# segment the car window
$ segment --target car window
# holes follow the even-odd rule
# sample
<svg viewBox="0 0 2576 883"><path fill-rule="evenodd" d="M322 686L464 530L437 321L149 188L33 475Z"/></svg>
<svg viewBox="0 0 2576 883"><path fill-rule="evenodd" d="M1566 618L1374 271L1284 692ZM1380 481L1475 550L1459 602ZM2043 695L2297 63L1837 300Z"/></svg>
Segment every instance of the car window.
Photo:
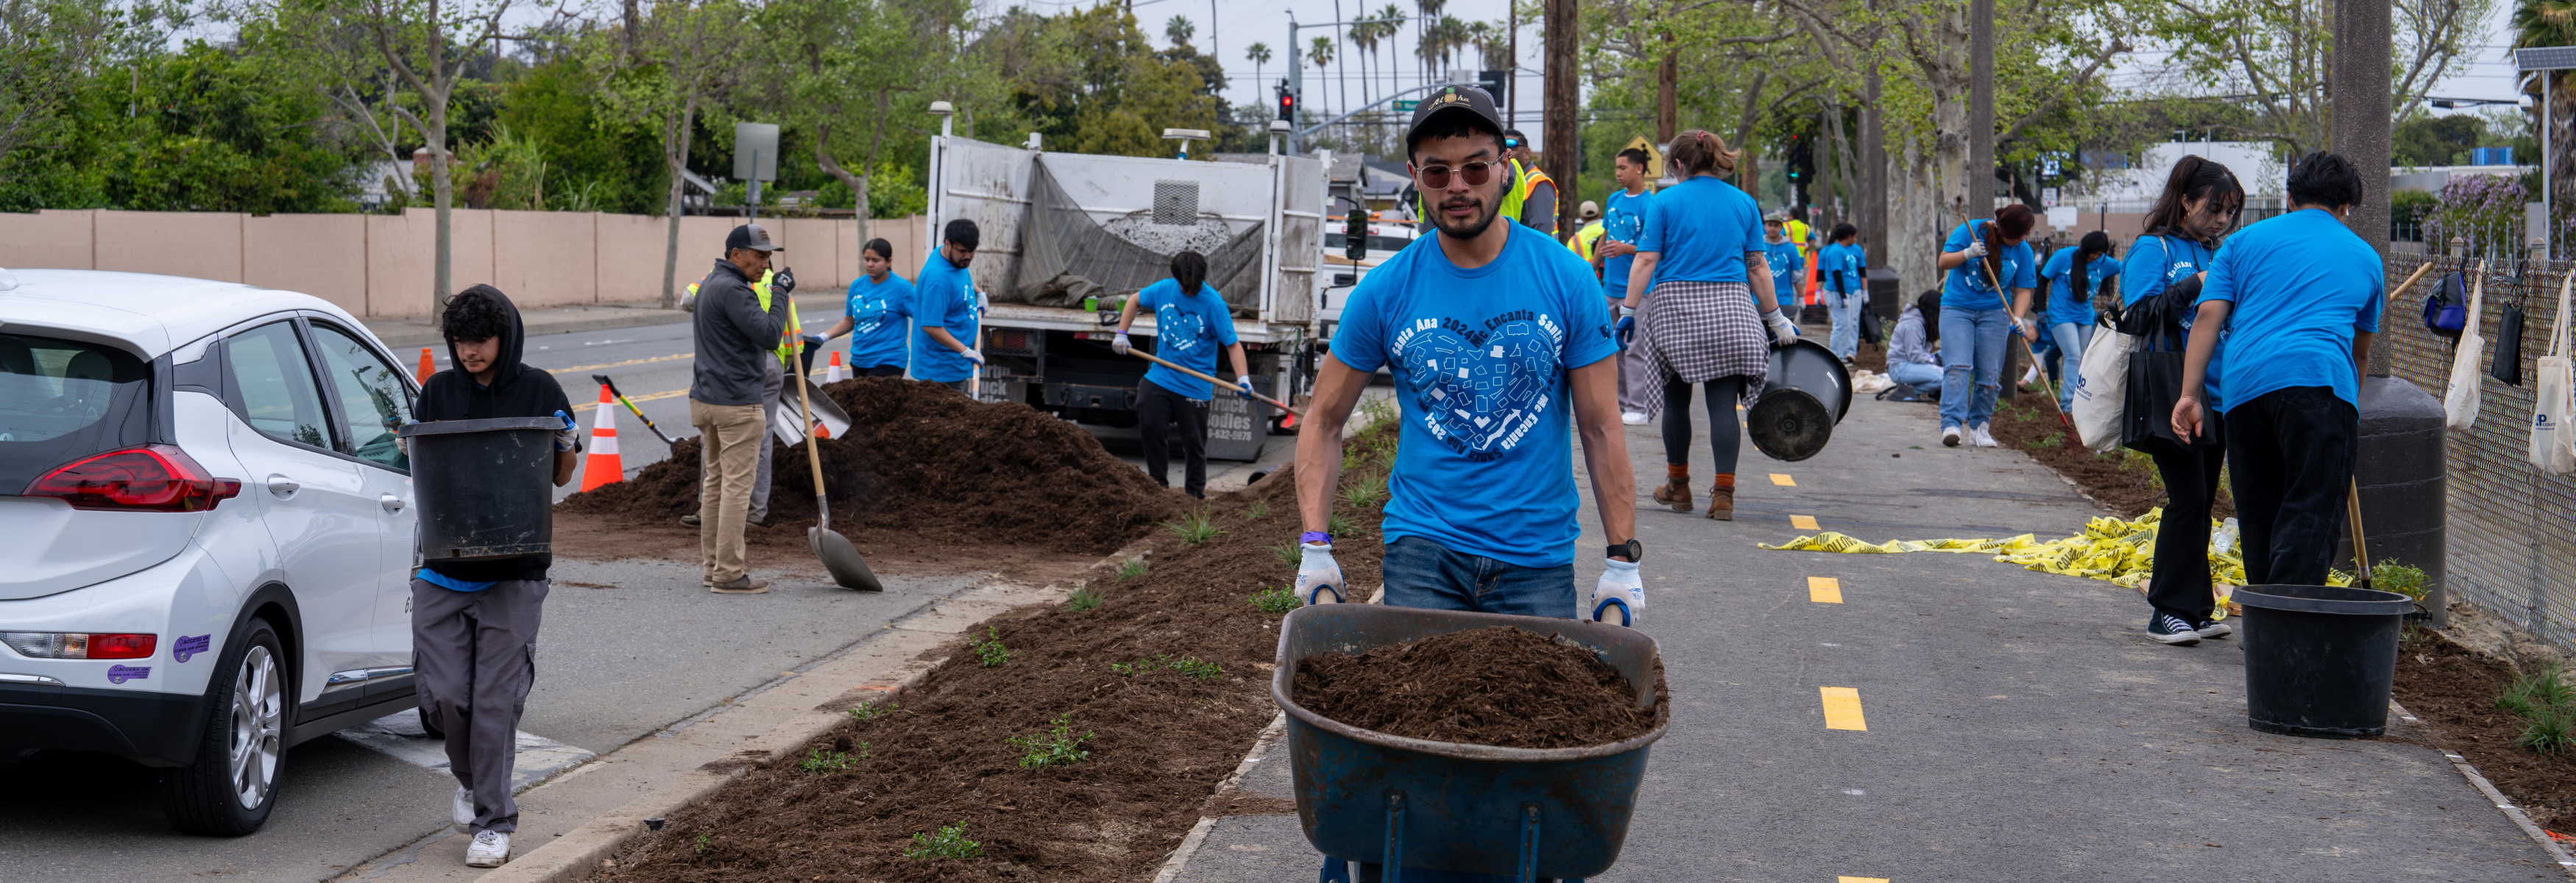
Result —
<svg viewBox="0 0 2576 883"><path fill-rule="evenodd" d="M112 347L34 335L0 334L0 493L12 493L46 472L80 457L148 442L150 411L149 366L134 355Z"/></svg>
<svg viewBox="0 0 2576 883"><path fill-rule="evenodd" d="M411 420L407 393L399 373L351 335L335 327L316 322L311 324L324 375L329 377L345 421L339 427L340 451L397 470L408 470L407 455L396 442L395 430Z"/></svg>
<svg viewBox="0 0 2576 883"><path fill-rule="evenodd" d="M315 381L291 323L278 321L229 338L224 350L234 381L236 399L231 403L252 428L271 438L326 449L332 447L325 428L326 420Z"/></svg>

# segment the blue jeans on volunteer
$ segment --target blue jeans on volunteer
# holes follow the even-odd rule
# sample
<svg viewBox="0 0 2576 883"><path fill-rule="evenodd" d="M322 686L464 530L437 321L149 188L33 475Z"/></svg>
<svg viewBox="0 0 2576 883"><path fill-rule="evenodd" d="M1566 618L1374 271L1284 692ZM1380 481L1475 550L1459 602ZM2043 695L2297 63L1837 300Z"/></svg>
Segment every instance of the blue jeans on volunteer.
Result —
<svg viewBox="0 0 2576 883"><path fill-rule="evenodd" d="M1939 320L1944 345L1941 355L1945 373L1940 413L1944 445L1957 446L1956 431L1963 429L1976 446L1994 447L1988 428L2000 388L1999 380L2012 328L2009 291L2037 287L2037 265L2028 242L2001 247L1996 254L2001 269L1990 279L1983 258L1973 258L1946 273ZM1990 219L1975 219L1955 227L1940 249L1945 253L1961 252L1982 235Z"/></svg>

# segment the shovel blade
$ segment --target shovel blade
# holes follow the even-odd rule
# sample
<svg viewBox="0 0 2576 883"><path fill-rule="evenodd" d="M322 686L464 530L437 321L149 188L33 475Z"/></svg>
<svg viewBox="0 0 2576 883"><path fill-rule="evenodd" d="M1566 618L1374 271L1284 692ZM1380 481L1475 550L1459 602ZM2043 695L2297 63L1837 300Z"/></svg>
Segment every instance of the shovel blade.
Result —
<svg viewBox="0 0 2576 883"><path fill-rule="evenodd" d="M883 586L850 541L835 531L817 526L809 528L809 539L817 555L838 585L847 589L872 592L883 592Z"/></svg>

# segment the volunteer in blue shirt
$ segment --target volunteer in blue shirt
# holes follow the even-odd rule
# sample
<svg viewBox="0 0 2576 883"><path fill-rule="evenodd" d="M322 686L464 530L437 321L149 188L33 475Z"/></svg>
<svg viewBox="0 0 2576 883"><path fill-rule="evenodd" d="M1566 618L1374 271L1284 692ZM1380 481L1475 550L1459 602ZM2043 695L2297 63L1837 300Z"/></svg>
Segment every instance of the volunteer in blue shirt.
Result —
<svg viewBox="0 0 2576 883"><path fill-rule="evenodd" d="M2226 456L2223 444L2182 448L2163 443L2140 447L2152 458L2167 495L2155 542L2153 576L2146 585L2151 611L2147 635L2160 643L2187 645L2233 633L2230 624L2212 620L2214 602L2207 560L2212 507ZM2236 177L2223 165L2196 155L2186 155L2172 169L2162 192L2144 217L2143 233L2130 248L2120 279L2124 310L2164 293L2175 284L2188 284L2207 267L2220 236L2234 224L2246 197ZM2187 312L2182 322L2151 339L2187 336L2192 323ZM2220 419L2206 421L2201 430L2224 440ZM2219 366L2218 352L2211 353L2210 366Z"/></svg>
<svg viewBox="0 0 2576 883"><path fill-rule="evenodd" d="M1384 516L1383 601L1404 606L1565 618L1583 614L1633 625L1644 601L1635 540L1634 482L1617 414L1614 324L1587 264L1542 233L1497 219L1509 178L1491 98L1471 87L1443 87L1417 106L1405 137L1409 164L1438 232L1373 269L1351 294L1330 352L1322 359L1295 458L1296 495L1305 530L1296 593L1309 604L1355 601L1333 556L1332 515L1346 420L1378 367L1393 373L1402 426ZM1581 497L1569 468L1577 428L1604 532L1607 560L1588 607L1579 603L1574 569Z"/></svg>
<svg viewBox="0 0 2576 883"><path fill-rule="evenodd" d="M2205 421L2203 378L2213 378L2225 418L2231 485L2239 516L2248 584L2324 584L2341 534L2357 436L2358 398L2387 285L2378 252L2346 226L2343 217L2364 197L2361 175L2344 156L2320 151L2303 156L2289 172L2286 188L2290 212L2249 226L2228 240L2214 257L2204 279L2172 423L2177 436L2192 437ZM2230 357L2221 373L2207 372L2221 327L2227 328Z"/></svg>
<svg viewBox="0 0 2576 883"><path fill-rule="evenodd" d="M2087 233L2074 249L2060 248L2045 262L2041 275L2051 281L2049 303L2045 313L2049 336L2060 353L2062 382L2058 392L2060 410L2071 408L2073 393L2084 381L2081 372L2082 355L2089 343L2098 315L2093 303L2095 290L2121 273L2121 266L2113 257L2113 247L2107 234L2098 230Z"/></svg>
<svg viewBox="0 0 2576 883"><path fill-rule="evenodd" d="M1636 339L1661 386L1648 403L1662 409L1662 434L1667 460L1667 480L1652 493L1655 500L1681 512L1692 510L1687 459L1694 429L1688 409L1694 383L1703 386L1715 469L1707 518L1731 521L1741 437L1735 405L1763 389L1773 337L1785 344L1797 335L1796 326L1775 298L1774 277L1767 263L1760 216L1753 198L1722 179L1733 173L1737 156L1714 134L1694 129L1677 136L1667 156L1683 180L1660 193L1650 209L1631 271L1628 306L1636 307L1649 292L1656 305L1644 315L1647 333Z"/></svg>
<svg viewBox="0 0 2576 883"><path fill-rule="evenodd" d="M904 373L907 361L908 320L916 294L914 286L892 272L891 243L878 237L862 245L862 277L852 281L848 289L844 318L827 330L821 339L828 341L846 333L851 335L849 366L853 377L899 377Z"/></svg>
<svg viewBox="0 0 2576 883"><path fill-rule="evenodd" d="M1213 375L1220 347L1227 353L1237 379L1231 392L1249 399L1254 389L1228 306L1220 294L1204 283L1209 269L1204 255L1185 249L1170 260L1171 278L1148 286L1125 302L1111 349L1124 356L1133 350L1128 332L1140 310L1152 311L1155 322L1155 356L1193 370ZM1209 382L1156 363L1139 382L1137 410L1146 469L1158 483L1168 488L1169 426L1177 420L1180 426L1185 457L1185 491L1192 496L1204 498L1209 407L1214 390Z"/></svg>
<svg viewBox="0 0 2576 883"><path fill-rule="evenodd" d="M1614 157L1614 176L1620 188L1608 195L1604 205L1603 235L1595 250L1602 260L1602 284L1609 300L1624 302L1636 247L1653 194L1645 188L1649 155L1641 148L1626 148ZM1652 416L1646 403L1653 395L1649 385L1659 383L1643 359L1645 350L1629 345L1637 333L1638 310L1614 304L1621 313L1620 330L1623 350L1619 356L1619 395L1623 424L1644 425Z"/></svg>
<svg viewBox="0 0 2576 883"><path fill-rule="evenodd" d="M914 379L942 383L963 393L969 391L971 378L986 360L971 342L977 340L981 305L968 270L980 239L979 227L969 219L950 220L943 230L943 243L926 261L915 285L915 299L911 313L915 326L910 348L911 371Z"/></svg>
<svg viewBox="0 0 2576 883"><path fill-rule="evenodd" d="M2028 207L2017 203L1998 209L1993 218L1972 220L1955 228L1944 242L1936 267L1948 272L1943 291L1940 335L1943 340L1944 387L1940 405L1943 446L1957 447L1964 437L1977 447L1996 447L1989 424L2000 389L1999 378L2007 356L2008 334L2019 333L2034 341L2039 329L2028 317L2030 299L2038 281L2032 248L2024 241L2036 221ZM1998 281L2012 293L2008 296L1997 287Z"/></svg>
<svg viewBox="0 0 2576 883"><path fill-rule="evenodd" d="M1818 263L1820 289L1833 322L1827 348L1848 362L1856 357L1862 322L1866 321L1867 295L1865 285L1866 257L1857 240L1858 229L1850 223L1840 223L1830 232L1831 242L1821 250Z"/></svg>
<svg viewBox="0 0 2576 883"><path fill-rule="evenodd" d="M1775 213L1765 220L1764 241L1765 258L1772 276L1774 294L1784 306L1800 304L1798 279L1805 265L1800 246L1789 238L1785 224L1785 214Z"/></svg>

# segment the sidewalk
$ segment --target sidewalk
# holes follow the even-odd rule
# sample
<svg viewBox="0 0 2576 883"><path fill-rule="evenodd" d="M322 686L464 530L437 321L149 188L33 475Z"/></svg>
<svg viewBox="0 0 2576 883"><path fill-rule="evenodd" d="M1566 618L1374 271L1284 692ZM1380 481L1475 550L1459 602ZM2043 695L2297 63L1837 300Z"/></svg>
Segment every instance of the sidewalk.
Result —
<svg viewBox="0 0 2576 883"><path fill-rule="evenodd" d="M1659 640L1675 705L1669 734L1655 747L1620 863L1596 881L2399 879L2499 881L2565 879L2552 858L2402 723L2384 740L2322 742L2248 730L2237 638L2167 648L2142 636L2147 607L2135 591L1956 554L1850 555L1756 550L1810 531L1790 526L1794 514L1864 539L2065 535L2100 513L2051 472L2012 450L1940 449L1932 406L1858 400L1825 452L1805 463L1778 464L1745 445L1735 522L1714 522L1654 505L1642 492L1665 473L1655 426L1626 427L1640 483L1640 529L1650 596L1642 627ZM1200 883L1313 879L1322 864L1291 814L1221 817L1172 880ZM1285 750L1274 750L1244 777L1243 790L1293 799ZM1827 729L1819 687L1857 689L1865 730ZM1588 500L1577 571L1581 587L1598 578L1601 538ZM1813 600L1810 577L1837 579L1840 603ZM1692 456L1701 495L1709 470L1705 438Z"/></svg>
<svg viewBox="0 0 2576 883"><path fill-rule="evenodd" d="M690 320L693 314L679 309L661 309L658 302L644 301L522 310L524 337L682 323ZM444 339L427 317L392 319L363 319L362 323L392 350L439 346ZM843 295L836 291L810 293L794 297L800 314L818 334L841 316Z"/></svg>

